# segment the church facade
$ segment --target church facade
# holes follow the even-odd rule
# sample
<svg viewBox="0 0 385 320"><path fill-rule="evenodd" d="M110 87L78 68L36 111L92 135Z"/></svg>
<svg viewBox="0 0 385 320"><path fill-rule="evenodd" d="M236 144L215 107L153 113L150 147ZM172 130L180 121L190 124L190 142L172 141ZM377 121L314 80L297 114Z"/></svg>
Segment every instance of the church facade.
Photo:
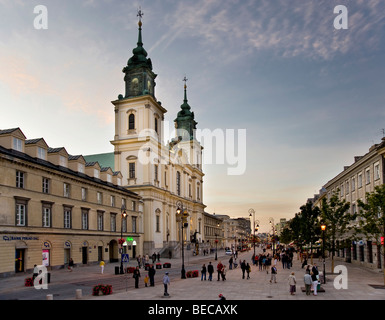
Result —
<svg viewBox="0 0 385 320"><path fill-rule="evenodd" d="M114 138L111 142L114 147L114 169L123 175L122 186L136 193L142 197L143 205L143 249L142 254L162 253L175 255L179 253L182 234L185 243L193 242L197 250L203 239L203 231L204 215L203 193L202 148L195 136L196 123L195 118L187 99L187 85L184 86L184 99L175 121L176 136L168 144L163 143L164 135L163 119L167 111L157 99L155 94L156 80L157 75L153 71L151 59L148 58L142 42L142 23L140 18L137 47L132 50L133 54L123 69L125 86L125 95L119 95L117 100L113 101L115 116L115 133ZM178 207L184 213L182 220L182 214L177 214Z"/></svg>

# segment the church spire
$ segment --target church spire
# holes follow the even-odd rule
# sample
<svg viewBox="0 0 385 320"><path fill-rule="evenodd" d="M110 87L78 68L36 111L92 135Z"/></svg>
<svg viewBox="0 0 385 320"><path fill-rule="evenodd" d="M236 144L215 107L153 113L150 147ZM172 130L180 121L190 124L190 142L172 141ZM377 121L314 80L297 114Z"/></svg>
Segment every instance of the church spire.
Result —
<svg viewBox="0 0 385 320"><path fill-rule="evenodd" d="M187 80L186 75L183 80L181 80L185 82L184 87L184 101L183 99L184 103L181 106L182 109L185 110L189 110L192 108L188 105L187 94L187 84L188 78Z"/></svg>
<svg viewBox="0 0 385 320"><path fill-rule="evenodd" d="M174 121L175 121L177 130L177 135L182 137L183 140L190 140L194 139L195 135L195 131L197 123L194 119L194 112L189 111L192 109L188 103L187 96L187 86L186 82L189 80L185 76L183 80L181 80L185 82L184 87L184 98L183 103L181 106L182 110L178 112L177 117Z"/></svg>
<svg viewBox="0 0 385 320"><path fill-rule="evenodd" d="M137 14L137 17L139 17L139 21L138 24L139 28L138 39L137 46L139 47L143 47L142 36L142 22L141 20L144 14L141 10L141 8L140 6Z"/></svg>
<svg viewBox="0 0 385 320"><path fill-rule="evenodd" d="M138 24L138 36L137 47L132 50L133 55L128 61L126 66L122 70L125 75L124 79L126 84L126 89L125 98L131 97L135 97L149 94L155 97L155 91L154 93L155 83L155 79L157 75L152 71L152 63L150 58L147 58L147 53L143 46L142 33L142 22L143 12L140 7L136 15L139 19Z"/></svg>
<svg viewBox="0 0 385 320"><path fill-rule="evenodd" d="M147 59L147 53L145 49L143 48L142 33L142 18L144 14L143 13L141 9L139 9L137 15L138 18L139 16L138 29L138 38L137 47L132 50L133 55L128 61L127 65L123 70L124 74L128 70L133 69L131 68L141 67L143 66L148 68L152 71L152 64L151 59Z"/></svg>

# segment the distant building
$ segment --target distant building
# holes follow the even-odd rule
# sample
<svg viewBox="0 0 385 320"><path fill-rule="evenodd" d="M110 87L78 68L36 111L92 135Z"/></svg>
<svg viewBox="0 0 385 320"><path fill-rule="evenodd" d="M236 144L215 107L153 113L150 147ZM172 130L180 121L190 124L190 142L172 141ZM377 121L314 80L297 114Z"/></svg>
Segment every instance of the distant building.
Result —
<svg viewBox="0 0 385 320"><path fill-rule="evenodd" d="M275 229L277 233L277 234L279 237L281 233L285 227L288 223L286 219L285 218L281 218L279 222L279 223L276 224Z"/></svg>

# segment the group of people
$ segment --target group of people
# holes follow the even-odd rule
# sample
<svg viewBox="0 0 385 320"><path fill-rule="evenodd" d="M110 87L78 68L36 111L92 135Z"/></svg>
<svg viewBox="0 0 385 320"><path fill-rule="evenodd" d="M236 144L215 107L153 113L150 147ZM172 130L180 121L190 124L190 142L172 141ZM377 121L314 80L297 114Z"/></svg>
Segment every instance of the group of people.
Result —
<svg viewBox="0 0 385 320"><path fill-rule="evenodd" d="M293 265L293 256L292 252L287 252L283 251L283 252L278 253L273 256L268 253L262 253L258 255L252 256L252 265L259 265L259 270L266 270L267 273L271 272L270 283L277 283L277 279L278 269L277 270L278 261L282 261L282 269L290 269ZM319 282L319 274L317 265L315 264L311 266L307 265L303 280L305 285L305 289L306 295L310 295L312 290L314 296L317 296L317 290ZM214 267L210 261L208 265L202 264L201 275L201 281L206 280L206 274L208 274L208 280L212 281L214 271ZM251 265L244 260L241 260L240 264L240 268L242 272L242 279L250 279ZM294 272L291 272L288 278L289 289L290 295L295 295L297 283L297 280ZM218 276L217 281L226 281L226 266L219 261L216 268ZM236 258L235 260L232 255L229 260L229 268L230 270L237 267Z"/></svg>
<svg viewBox="0 0 385 320"><path fill-rule="evenodd" d="M138 265L139 268L144 267L145 267L146 264L150 264L149 263L150 256L147 254L143 257L140 255L136 258ZM156 254L155 252L151 255L152 263L156 263L155 262L157 259L159 263L160 261L160 254L158 253Z"/></svg>
<svg viewBox="0 0 385 320"><path fill-rule="evenodd" d="M201 272L201 281L205 280L207 279L206 276L208 273L208 281L212 281L213 277L214 269L214 267L210 261L207 267L206 266L205 264L202 265ZM220 281L222 278L222 282L226 280L226 266L219 261L216 268L217 268L217 275L218 273L217 281Z"/></svg>
<svg viewBox="0 0 385 320"><path fill-rule="evenodd" d="M156 271L153 266L154 265L150 265L148 269L148 274L145 276L144 281L145 287L148 287L149 284L152 287L156 286L155 285L155 278L154 278ZM164 286L164 296L169 296L168 289L168 287L170 284L169 272L165 272L165 274L162 281ZM141 277L139 266L137 266L134 271L133 273L133 277L135 280L135 288L139 288L139 280Z"/></svg>

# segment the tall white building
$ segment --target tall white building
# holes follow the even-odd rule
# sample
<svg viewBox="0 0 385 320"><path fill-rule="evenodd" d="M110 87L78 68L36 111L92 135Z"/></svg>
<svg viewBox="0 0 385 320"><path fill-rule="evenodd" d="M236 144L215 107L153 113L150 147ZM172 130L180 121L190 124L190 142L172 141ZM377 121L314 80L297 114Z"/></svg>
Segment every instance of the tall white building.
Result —
<svg viewBox="0 0 385 320"><path fill-rule="evenodd" d="M174 254L178 254L182 230L180 220L176 213L178 206L186 209L188 214L187 225L183 230L183 238L187 242L196 237L197 242L201 242L203 235L203 215L204 211L203 196L202 147L195 137L196 123L187 99L187 85L184 86L184 99L180 111L175 120L176 136L168 145L163 142L164 136L163 119L167 111L157 99L155 93L156 84L155 80L157 76L153 71L151 59L147 58L147 53L143 46L142 37L142 23L140 18L139 25L137 47L132 50L133 54L124 68L125 94L119 95L118 100L113 101L115 116L115 133L114 138L111 142L114 147L114 171L120 171L123 176L122 186L140 195L143 200L143 229L144 235L143 250L137 254L150 254L169 250ZM97 160L103 163L103 157L111 159L112 154L89 156L88 160Z"/></svg>

